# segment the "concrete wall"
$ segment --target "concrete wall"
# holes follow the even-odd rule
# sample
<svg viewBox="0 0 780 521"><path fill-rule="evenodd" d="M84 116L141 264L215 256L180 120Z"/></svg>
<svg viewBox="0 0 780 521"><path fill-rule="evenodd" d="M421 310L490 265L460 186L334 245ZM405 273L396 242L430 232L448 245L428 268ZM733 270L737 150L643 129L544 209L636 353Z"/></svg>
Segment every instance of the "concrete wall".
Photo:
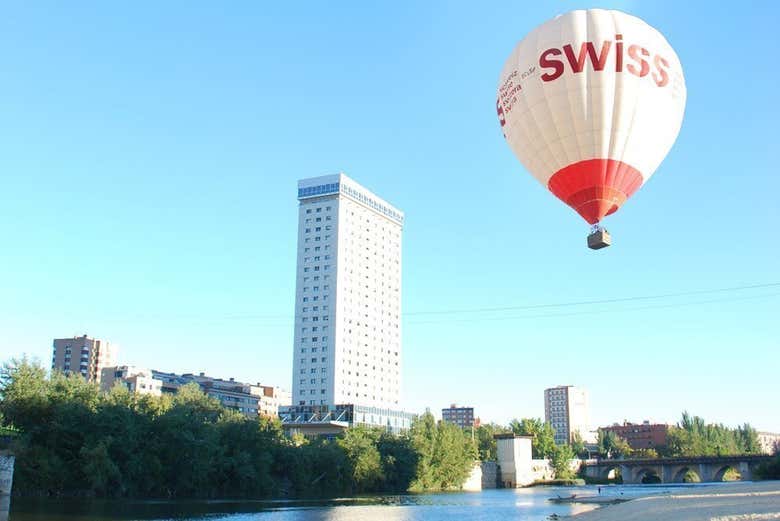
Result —
<svg viewBox="0 0 780 521"><path fill-rule="evenodd" d="M482 489L494 489L499 486L500 470L497 462L492 461L481 462L482 476Z"/></svg>
<svg viewBox="0 0 780 521"><path fill-rule="evenodd" d="M14 465L15 458L11 454L4 452L0 452L0 521L7 521L9 517L10 505L10 496L12 488Z"/></svg>
<svg viewBox="0 0 780 521"><path fill-rule="evenodd" d="M462 490L467 491L479 491L483 489L482 484L483 476L482 467L479 461L474 466L470 474L462 486Z"/></svg>

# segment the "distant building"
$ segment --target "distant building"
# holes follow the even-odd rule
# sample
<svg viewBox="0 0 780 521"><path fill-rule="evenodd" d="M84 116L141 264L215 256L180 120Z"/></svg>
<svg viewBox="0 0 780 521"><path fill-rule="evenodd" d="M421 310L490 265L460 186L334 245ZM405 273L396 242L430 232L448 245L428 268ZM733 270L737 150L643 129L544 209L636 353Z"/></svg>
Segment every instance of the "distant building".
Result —
<svg viewBox="0 0 780 521"><path fill-rule="evenodd" d="M336 174L298 180L298 204L297 256L292 386L292 406L284 409L282 416L288 430L307 430L295 422L295 418L308 418L309 433L327 428L313 425L320 418L345 417L362 418L354 421L383 427L407 425L410 415L401 411L401 248L404 217L402 212L344 174Z"/></svg>
<svg viewBox="0 0 780 521"><path fill-rule="evenodd" d="M772 454L780 452L780 433L758 432L758 437L762 452L768 454Z"/></svg>
<svg viewBox="0 0 780 521"><path fill-rule="evenodd" d="M100 383L103 368L116 365L117 348L106 341L89 337L85 335L78 337L53 339L52 370L58 370L68 374L80 374L88 381Z"/></svg>
<svg viewBox="0 0 780 521"><path fill-rule="evenodd" d="M155 379L160 381L162 393L176 393L181 386L191 383L197 383L204 392L220 401L223 406L237 411L249 417L255 417L259 415L276 417L278 413L279 407L289 405L290 394L278 387L238 382L231 378L227 380L206 376L203 372L197 375L168 373L153 370L152 374Z"/></svg>
<svg viewBox="0 0 780 521"><path fill-rule="evenodd" d="M147 394L159 397L162 393L161 389L162 385L161 381L153 378L152 371L145 369L132 366L115 366L103 368L100 385L103 391L109 391L118 382L125 386L132 392L139 394Z"/></svg>
<svg viewBox="0 0 780 521"><path fill-rule="evenodd" d="M554 438L556 444L568 444L572 442L574 434L578 432L584 440L589 432L589 408L587 391L583 388L571 386L559 386L544 390L545 421L551 424L555 432Z"/></svg>
<svg viewBox="0 0 780 521"><path fill-rule="evenodd" d="M459 407L455 404L451 404L449 408L442 409L442 420L446 422L455 424L462 428L479 427L479 420L474 417L474 407Z"/></svg>
<svg viewBox="0 0 780 521"><path fill-rule="evenodd" d="M652 424L648 421L645 421L641 424L636 424L625 421L622 425L616 424L602 428L603 431L612 432L619 437L625 440L633 450L644 449L654 449L667 446L667 438L669 429L669 425L665 424Z"/></svg>

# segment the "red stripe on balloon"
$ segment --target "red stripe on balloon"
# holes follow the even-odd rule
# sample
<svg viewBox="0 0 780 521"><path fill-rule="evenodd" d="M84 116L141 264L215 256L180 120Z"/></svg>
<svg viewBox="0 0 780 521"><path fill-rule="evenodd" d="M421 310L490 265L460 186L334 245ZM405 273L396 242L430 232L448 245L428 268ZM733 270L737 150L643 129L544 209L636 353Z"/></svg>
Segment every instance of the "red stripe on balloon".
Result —
<svg viewBox="0 0 780 521"><path fill-rule="evenodd" d="M590 159L568 165L553 174L548 183L548 188L553 194L575 210L590 224L595 224L606 216L615 212L643 183L643 176L637 169L620 161L609 159Z"/></svg>

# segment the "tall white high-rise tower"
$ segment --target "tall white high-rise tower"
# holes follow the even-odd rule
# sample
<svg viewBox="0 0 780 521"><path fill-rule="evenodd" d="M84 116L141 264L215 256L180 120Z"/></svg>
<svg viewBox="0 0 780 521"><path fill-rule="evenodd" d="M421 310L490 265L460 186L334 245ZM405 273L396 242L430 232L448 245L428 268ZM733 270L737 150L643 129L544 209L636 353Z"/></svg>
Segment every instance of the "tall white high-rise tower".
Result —
<svg viewBox="0 0 780 521"><path fill-rule="evenodd" d="M298 182L299 213L292 405L332 407L347 404L358 407L364 420L357 419L358 413L354 408L354 423L391 424L387 410L399 411L401 395L401 236L404 216L402 212L343 174L307 178Z"/></svg>

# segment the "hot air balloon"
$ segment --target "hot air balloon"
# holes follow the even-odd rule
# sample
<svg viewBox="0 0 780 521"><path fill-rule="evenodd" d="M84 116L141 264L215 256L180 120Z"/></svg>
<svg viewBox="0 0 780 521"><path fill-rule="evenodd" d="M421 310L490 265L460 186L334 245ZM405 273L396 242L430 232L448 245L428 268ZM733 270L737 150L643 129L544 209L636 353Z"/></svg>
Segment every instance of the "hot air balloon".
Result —
<svg viewBox="0 0 780 521"><path fill-rule="evenodd" d="M555 18L534 29L515 48L501 72L497 93L497 113L506 141L525 168L557 197L579 213L593 227L587 241L590 248L598 249L610 245L610 235L600 224L604 217L617 211L654 173L672 146L680 130L686 101L686 89L681 64L675 52L660 32L638 18L619 11L594 9L573 11Z"/></svg>

